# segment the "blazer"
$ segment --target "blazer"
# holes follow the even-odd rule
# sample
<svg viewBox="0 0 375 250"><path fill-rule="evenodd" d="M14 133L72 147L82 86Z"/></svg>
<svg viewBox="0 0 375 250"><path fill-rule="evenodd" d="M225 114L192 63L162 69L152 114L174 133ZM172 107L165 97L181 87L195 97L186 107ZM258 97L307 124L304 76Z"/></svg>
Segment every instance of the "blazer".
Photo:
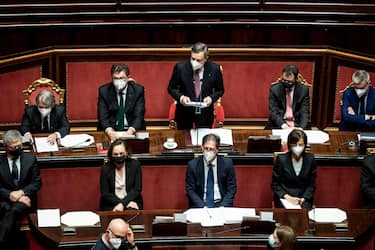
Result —
<svg viewBox="0 0 375 250"><path fill-rule="evenodd" d="M24 134L28 132L33 133L42 133L42 120L41 115L36 105L33 105L25 107L24 113L21 124L21 133ZM65 107L62 105L56 105L51 109L50 116L50 126L48 132L50 133L59 132L62 138L63 137L68 134L70 129L68 119L67 119Z"/></svg>
<svg viewBox="0 0 375 250"><path fill-rule="evenodd" d="M292 196L304 198L305 200L301 207L312 207L316 185L316 165L314 155L310 153L303 153L303 162L300 174L297 176L294 170L292 163L292 156L290 152L279 155L276 159L273 170L271 187L274 193L274 201L276 207L283 207L280 200L286 193Z"/></svg>
<svg viewBox="0 0 375 250"><path fill-rule="evenodd" d="M8 162L7 156L3 154L0 158L0 203L7 203L10 205L13 203L9 201L9 196L11 192L17 190L22 189L26 195L31 199L31 209L35 210L37 207L36 201L37 203L36 195L37 191L41 188L41 180L39 168L38 168L36 159L31 153L27 153L23 152L20 156L20 173L18 186L14 185Z"/></svg>
<svg viewBox="0 0 375 250"><path fill-rule="evenodd" d="M100 199L100 206L101 210L111 210L120 202L126 207L130 201L135 201L138 205L139 209L143 209L143 200L141 195L142 189L142 174L140 162L137 160L128 158L125 165L126 169L126 187L127 195L123 199L119 199L115 194L115 166L110 162L102 166L101 170L100 183L101 196Z"/></svg>
<svg viewBox="0 0 375 250"><path fill-rule="evenodd" d="M99 90L98 101L98 130L104 130L109 127L111 127L117 131L117 115L119 108L118 98L118 94L112 82L100 86ZM140 130L145 128L145 123L144 118L145 112L145 108L144 87L138 84L133 81L128 81L128 85L127 89L125 105L125 112L126 118L128 122L128 126Z"/></svg>
<svg viewBox="0 0 375 250"><path fill-rule="evenodd" d="M359 99L353 87L351 87L344 91L342 100L343 102L341 113L342 116L339 128L344 131L375 131L375 120L365 120L365 115L358 114L359 104ZM368 92L366 107L365 113L369 115L375 115L375 92L374 88L370 86ZM352 115L348 114L348 107L352 107L357 115Z"/></svg>
<svg viewBox="0 0 375 250"><path fill-rule="evenodd" d="M269 120L265 128L266 129L280 129L281 125L285 123L284 117L286 109L286 94L284 85L280 82L272 84L269 91ZM310 125L309 126L310 109L309 88L301 83L297 82L294 87L293 100L292 106L295 125L295 127L300 127L304 129L308 129Z"/></svg>
<svg viewBox="0 0 375 250"><path fill-rule="evenodd" d="M360 188L362 193L363 201L363 207L366 208L375 208L375 155L373 155L368 157L364 160L360 178Z"/></svg>
<svg viewBox="0 0 375 250"><path fill-rule="evenodd" d="M178 62L174 67L173 72L168 87L168 92L177 102L175 117L175 122L176 120L179 129L191 128L191 125L195 119L195 108L191 107L185 107L179 102L182 95L189 97L193 101L198 101L195 94L193 70L189 59L189 61ZM201 100L208 96L210 96L212 100L212 105L201 110L202 114L200 116L200 127L211 127L214 118L213 111L213 105L224 93L223 79L220 67L221 66L210 61L208 61L204 64L204 68L201 89Z"/></svg>
<svg viewBox="0 0 375 250"><path fill-rule="evenodd" d="M193 208L201 208L205 206L204 197L205 178L204 173L204 163L203 156L199 157L189 161L188 164L186 174L185 185L187 196L189 200L189 206ZM217 206L232 207L236 192L236 178L232 160L230 158L226 158L222 156L217 156L217 170L219 190L222 198L220 202L215 204Z"/></svg>

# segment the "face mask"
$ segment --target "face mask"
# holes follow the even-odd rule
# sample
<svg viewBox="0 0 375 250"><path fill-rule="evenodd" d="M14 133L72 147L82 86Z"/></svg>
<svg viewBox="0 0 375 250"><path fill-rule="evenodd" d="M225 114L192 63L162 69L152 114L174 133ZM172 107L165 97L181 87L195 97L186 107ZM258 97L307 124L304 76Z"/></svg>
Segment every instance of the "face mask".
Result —
<svg viewBox="0 0 375 250"><path fill-rule="evenodd" d="M114 87L115 85L116 90L121 90L125 88L127 82L125 80L121 79L114 79L113 81Z"/></svg>
<svg viewBox="0 0 375 250"><path fill-rule="evenodd" d="M206 162L211 162L216 156L216 152L214 151L204 151L203 153L204 159L205 157Z"/></svg>
<svg viewBox="0 0 375 250"><path fill-rule="evenodd" d="M124 154L123 156L113 157L112 158L113 162L118 163L116 164L121 164L125 162L126 158L126 157Z"/></svg>
<svg viewBox="0 0 375 250"><path fill-rule="evenodd" d="M114 247L112 248L118 249L120 248L122 243L122 239L120 238L110 238L109 243L110 241L110 244Z"/></svg>
<svg viewBox="0 0 375 250"><path fill-rule="evenodd" d="M276 243L274 238L273 235L274 234L270 234L268 238L268 244L273 248L275 248L275 243Z"/></svg>
<svg viewBox="0 0 375 250"><path fill-rule="evenodd" d="M42 117L45 117L49 115L51 111L51 108L42 108L38 107L38 109Z"/></svg>
<svg viewBox="0 0 375 250"><path fill-rule="evenodd" d="M194 72L195 71L201 69L203 66L203 64L195 60L191 60L191 64Z"/></svg>
<svg viewBox="0 0 375 250"><path fill-rule="evenodd" d="M291 147L292 152L297 156L299 157L301 155L304 150L304 146L295 146Z"/></svg>
<svg viewBox="0 0 375 250"><path fill-rule="evenodd" d="M362 88L364 89L355 89L356 95L357 93L358 98L360 98L366 94L367 92L367 88Z"/></svg>
<svg viewBox="0 0 375 250"><path fill-rule="evenodd" d="M9 154L15 158L18 158L19 157L23 150L22 148L18 148L14 150L8 150Z"/></svg>
<svg viewBox="0 0 375 250"><path fill-rule="evenodd" d="M294 86L294 82L287 80L282 79L281 82L284 86L284 87L289 89L293 87Z"/></svg>

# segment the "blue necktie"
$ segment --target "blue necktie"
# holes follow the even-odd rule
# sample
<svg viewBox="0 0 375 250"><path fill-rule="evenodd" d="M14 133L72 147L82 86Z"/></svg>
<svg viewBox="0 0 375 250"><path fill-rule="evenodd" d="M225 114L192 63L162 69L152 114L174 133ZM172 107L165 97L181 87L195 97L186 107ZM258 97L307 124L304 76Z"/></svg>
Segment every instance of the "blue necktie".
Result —
<svg viewBox="0 0 375 250"><path fill-rule="evenodd" d="M206 189L206 204L208 208L212 208L215 207L214 202L214 182L213 169L213 165L209 163L208 168L207 182Z"/></svg>

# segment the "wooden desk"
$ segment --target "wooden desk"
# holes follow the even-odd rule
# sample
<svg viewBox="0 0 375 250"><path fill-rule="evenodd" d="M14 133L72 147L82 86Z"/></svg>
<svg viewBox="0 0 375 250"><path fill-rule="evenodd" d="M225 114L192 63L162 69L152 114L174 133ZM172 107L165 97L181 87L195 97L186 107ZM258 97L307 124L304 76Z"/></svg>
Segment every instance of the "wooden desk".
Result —
<svg viewBox="0 0 375 250"><path fill-rule="evenodd" d="M227 249L235 249L240 246L243 249L250 249L251 246L266 246L268 235L264 234L241 234L239 224L225 225L222 227L215 227L205 228L198 224L188 224L187 236L152 237L152 221L155 215L171 215L182 210L144 210L142 211L110 212L98 212L101 217L101 227L87 227L77 228L77 235L73 236L63 236L61 227L55 228L38 228L36 214L30 214L31 228L39 235L44 245L48 246L48 249L68 248L81 249L90 249L99 237L101 233L105 231L108 223L112 218L119 217L128 220L138 213L140 214L131 220L131 224L143 224L145 227L145 233L135 233L136 242L141 250L154 248L167 249L202 249L224 245L230 247ZM348 220L348 231L336 232L333 224L318 224L308 220L307 210L265 209L257 209L257 214L261 211L273 211L275 221L283 225L288 225L293 228L298 236L299 249L357 249L364 241L371 240L375 227L375 211L358 209L347 210Z"/></svg>

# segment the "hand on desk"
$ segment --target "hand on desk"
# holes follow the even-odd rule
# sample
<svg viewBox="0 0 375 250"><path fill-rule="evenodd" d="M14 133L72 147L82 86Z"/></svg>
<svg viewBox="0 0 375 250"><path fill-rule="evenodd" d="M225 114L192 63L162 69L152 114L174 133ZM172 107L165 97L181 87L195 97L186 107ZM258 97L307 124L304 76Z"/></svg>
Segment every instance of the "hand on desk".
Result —
<svg viewBox="0 0 375 250"><path fill-rule="evenodd" d="M56 143L57 137L56 133L54 133L50 134L47 138L47 141L52 144Z"/></svg>
<svg viewBox="0 0 375 250"><path fill-rule="evenodd" d="M124 211L124 205L121 203L117 204L113 209L113 211Z"/></svg>
<svg viewBox="0 0 375 250"><path fill-rule="evenodd" d="M138 211L139 208L136 202L132 201L131 201L127 204L127 208L137 209Z"/></svg>
<svg viewBox="0 0 375 250"><path fill-rule="evenodd" d="M285 196L284 194L284 198L289 202L296 205L301 204L301 198L288 195L287 193Z"/></svg>

